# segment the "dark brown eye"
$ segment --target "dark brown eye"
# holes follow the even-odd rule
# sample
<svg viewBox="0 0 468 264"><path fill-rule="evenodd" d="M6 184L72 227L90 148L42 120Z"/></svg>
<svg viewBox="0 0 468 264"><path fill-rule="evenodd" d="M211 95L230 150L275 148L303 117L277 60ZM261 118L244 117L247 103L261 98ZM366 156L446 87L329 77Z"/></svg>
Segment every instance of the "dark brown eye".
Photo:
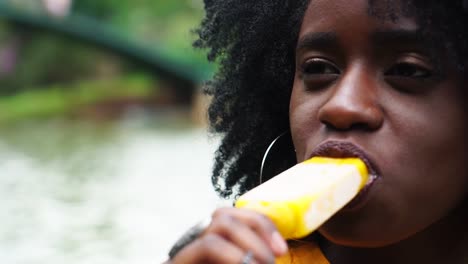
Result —
<svg viewBox="0 0 468 264"><path fill-rule="evenodd" d="M321 58L313 58L306 60L300 68L300 75L308 91L318 91L322 89L327 87L333 83L338 79L341 72L337 66L328 60Z"/></svg>
<svg viewBox="0 0 468 264"><path fill-rule="evenodd" d="M432 76L432 72L429 70L417 65L409 63L397 63L397 64L390 68L385 74L385 75L393 77L414 78L428 78Z"/></svg>
<svg viewBox="0 0 468 264"><path fill-rule="evenodd" d="M311 59L306 61L302 67L302 71L304 75L325 75L334 74L332 75L340 74L339 70L335 65L328 61L323 59L315 58L316 59Z"/></svg>
<svg viewBox="0 0 468 264"><path fill-rule="evenodd" d="M423 63L409 62L398 62L385 72L385 78L388 84L389 84L394 88L399 91L410 94L418 94L425 93L431 91L431 87L435 87L435 82L437 82L437 72L434 72L432 68L429 64L425 65L420 65Z"/></svg>

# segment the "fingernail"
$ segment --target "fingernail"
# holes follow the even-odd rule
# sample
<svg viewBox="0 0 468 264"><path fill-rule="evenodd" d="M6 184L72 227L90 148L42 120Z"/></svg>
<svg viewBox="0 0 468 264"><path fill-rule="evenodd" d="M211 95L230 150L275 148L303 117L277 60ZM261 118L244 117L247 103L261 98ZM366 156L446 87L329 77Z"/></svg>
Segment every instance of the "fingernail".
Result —
<svg viewBox="0 0 468 264"><path fill-rule="evenodd" d="M288 247L285 241L282 237L279 232L278 233L277 231L273 233L272 238L272 250L281 255L287 253L288 249Z"/></svg>

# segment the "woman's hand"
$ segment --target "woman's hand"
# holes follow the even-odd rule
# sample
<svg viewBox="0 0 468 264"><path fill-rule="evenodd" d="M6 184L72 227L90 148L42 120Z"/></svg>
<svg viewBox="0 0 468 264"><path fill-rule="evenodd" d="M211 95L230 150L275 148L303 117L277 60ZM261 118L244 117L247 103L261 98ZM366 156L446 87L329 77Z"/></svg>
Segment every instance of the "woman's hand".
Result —
<svg viewBox="0 0 468 264"><path fill-rule="evenodd" d="M286 243L270 220L266 217L251 210L232 208L222 208L215 211L212 216L212 222L200 236L177 253L168 263L173 264L208 263L239 264L247 262L247 259L251 258L250 264L266 264L274 263L276 257L283 255L287 252L288 248Z"/></svg>

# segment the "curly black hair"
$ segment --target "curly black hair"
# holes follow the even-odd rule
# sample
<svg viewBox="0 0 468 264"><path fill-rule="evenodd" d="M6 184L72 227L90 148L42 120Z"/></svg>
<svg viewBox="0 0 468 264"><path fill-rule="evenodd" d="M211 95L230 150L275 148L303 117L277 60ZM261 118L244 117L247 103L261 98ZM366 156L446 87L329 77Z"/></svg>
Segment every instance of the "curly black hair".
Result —
<svg viewBox="0 0 468 264"><path fill-rule="evenodd" d="M295 70L295 48L302 19L310 0L204 0L206 14L197 32L199 37L193 46L208 49L208 60L218 62L219 68L213 79L206 84L205 92L213 98L208 111L211 131L222 135L222 141L215 155L215 161L212 178L216 191L223 197L227 198L242 193L258 184L259 169L263 154L271 141L285 131L289 131L289 102ZM369 12L377 16L392 19L403 7L406 14L417 18L422 28L424 34L428 34L440 46L447 50L456 62L461 73L465 73L465 65L468 58L467 54L468 34L465 29L468 19L468 0L423 0L403 1L398 5L399 11L395 10L395 0L369 0Z"/></svg>

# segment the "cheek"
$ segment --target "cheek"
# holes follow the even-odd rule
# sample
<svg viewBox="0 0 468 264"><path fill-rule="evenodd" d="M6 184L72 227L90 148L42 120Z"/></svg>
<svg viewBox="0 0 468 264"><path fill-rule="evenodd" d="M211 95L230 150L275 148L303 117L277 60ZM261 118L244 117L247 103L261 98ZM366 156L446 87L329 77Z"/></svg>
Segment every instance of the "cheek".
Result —
<svg viewBox="0 0 468 264"><path fill-rule="evenodd" d="M447 82L433 88L433 92L423 95L407 95L392 91L380 92L381 103L385 112L385 119L383 127L377 132L379 141L391 142L385 145L385 149L381 150L380 155L385 157L388 163L407 171L400 177L407 177L407 180L428 180L424 175L431 175L436 171L444 171L448 172L455 168L462 169L467 167L468 147L466 136L468 132L467 112L464 106L464 98L455 84Z"/></svg>
<svg viewBox="0 0 468 264"><path fill-rule="evenodd" d="M318 96L312 96L302 92L303 88L295 82L291 96L290 106L289 110L291 135L292 135L293 143L296 150L297 159L299 162L304 160L307 147L307 143L313 136L317 134L320 129L320 124L318 121L317 115L319 107Z"/></svg>
<svg viewBox="0 0 468 264"><path fill-rule="evenodd" d="M460 186L467 186L468 173L467 144L465 137L467 130L464 111L447 104L446 107L442 107L443 111L428 110L426 118L412 119L415 120L426 120L420 127L417 122L407 124L412 134L407 136L411 152L412 157L407 159L413 163L404 166L417 171L412 175L420 175L413 180L414 186L421 186L422 192L437 196L442 200L451 196L461 194ZM419 180L419 184L415 182Z"/></svg>
<svg viewBox="0 0 468 264"><path fill-rule="evenodd" d="M421 230L447 215L466 198L468 185L468 145L465 137L468 132L466 118L466 111L459 99L445 94L436 96L422 103L412 101L409 105L402 99L399 103L387 108L387 128L379 134L395 144L390 144L380 154L385 157L384 170L387 174L384 178L384 186L382 193L388 200L390 215L396 216L393 235L397 236L411 233ZM398 205L393 208L391 204Z"/></svg>
<svg viewBox="0 0 468 264"><path fill-rule="evenodd" d="M389 137L394 137L394 142L399 142L404 145L399 148L400 153L392 155L395 158L399 158L403 162L402 166L411 169L420 169L430 174L435 169L440 168L449 171L453 168L466 168L468 153L466 135L468 131L464 108L460 107L456 107L457 103L453 100L446 100L441 103L427 104L415 108L405 107L405 113L389 113L389 118L388 122L392 128Z"/></svg>

